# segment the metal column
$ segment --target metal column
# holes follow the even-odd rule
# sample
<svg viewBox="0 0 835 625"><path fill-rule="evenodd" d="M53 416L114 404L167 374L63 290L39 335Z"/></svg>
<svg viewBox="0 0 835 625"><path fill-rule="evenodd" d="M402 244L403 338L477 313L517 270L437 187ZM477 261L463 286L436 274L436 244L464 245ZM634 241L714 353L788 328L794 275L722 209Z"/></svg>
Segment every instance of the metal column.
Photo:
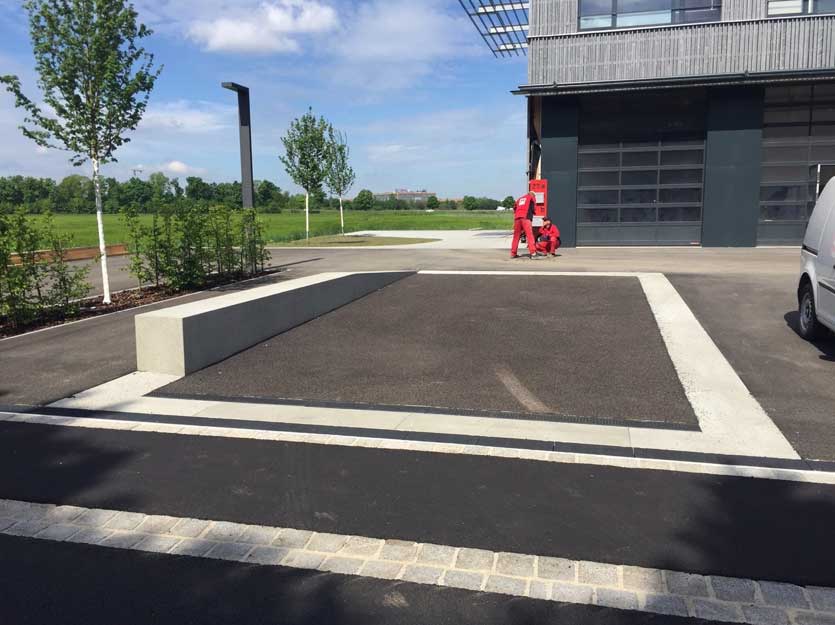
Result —
<svg viewBox="0 0 835 625"><path fill-rule="evenodd" d="M250 109L249 89L236 83L224 82L221 87L237 92L238 102L240 146L242 201L244 208L252 208L254 204L254 197L251 136Z"/></svg>

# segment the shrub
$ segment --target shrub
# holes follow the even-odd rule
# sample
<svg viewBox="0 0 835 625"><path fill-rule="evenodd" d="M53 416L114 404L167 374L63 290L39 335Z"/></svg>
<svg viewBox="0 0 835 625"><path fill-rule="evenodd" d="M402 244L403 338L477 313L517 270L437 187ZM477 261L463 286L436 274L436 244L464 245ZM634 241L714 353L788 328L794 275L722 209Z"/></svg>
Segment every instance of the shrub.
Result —
<svg viewBox="0 0 835 625"><path fill-rule="evenodd" d="M28 218L25 209L18 209L12 213L0 212L0 320L8 321L15 329L31 323L40 317L63 318L77 312L80 305L80 300L89 294L90 286L87 282L88 267L69 264L66 259L66 252L70 237L63 238L55 230L51 214L47 213L39 220Z"/></svg>
<svg viewBox="0 0 835 625"><path fill-rule="evenodd" d="M262 223L254 209L234 210L223 204L210 206L206 203L186 199L164 206L152 215L151 226L143 226L133 210L122 211L130 236L129 252L131 256L129 270L142 286L146 284L167 285L177 291L202 287L214 279L241 278L262 271L269 257Z"/></svg>

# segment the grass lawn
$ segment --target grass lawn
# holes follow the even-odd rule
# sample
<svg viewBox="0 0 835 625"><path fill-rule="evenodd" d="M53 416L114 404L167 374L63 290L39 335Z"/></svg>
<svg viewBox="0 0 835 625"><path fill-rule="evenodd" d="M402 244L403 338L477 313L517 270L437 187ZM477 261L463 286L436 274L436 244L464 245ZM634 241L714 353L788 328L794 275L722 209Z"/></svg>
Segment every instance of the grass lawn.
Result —
<svg viewBox="0 0 835 625"><path fill-rule="evenodd" d="M336 247L359 246L365 247L376 246L399 245L416 244L436 241L439 239L406 237L378 236L362 236L349 234L344 236L338 235L329 235L316 237L312 237L307 241L303 239L277 243L277 247L305 247L309 246L322 247Z"/></svg>
<svg viewBox="0 0 835 625"><path fill-rule="evenodd" d="M477 229L512 229L512 211L501 212L489 211L438 211L431 213L420 211L345 211L346 231L375 230L454 230ZM304 212L294 213L285 212L280 214L262 214L267 238L270 242L294 241L304 237ZM97 245L96 222L95 215L66 215L56 214L54 218L57 227L63 232L73 236L72 246L79 247ZM335 234L339 228L339 211L323 211L310 214L311 236L315 237ZM120 215L106 214L104 218L105 237L109 244L126 242L127 231ZM140 217L150 223L150 215Z"/></svg>

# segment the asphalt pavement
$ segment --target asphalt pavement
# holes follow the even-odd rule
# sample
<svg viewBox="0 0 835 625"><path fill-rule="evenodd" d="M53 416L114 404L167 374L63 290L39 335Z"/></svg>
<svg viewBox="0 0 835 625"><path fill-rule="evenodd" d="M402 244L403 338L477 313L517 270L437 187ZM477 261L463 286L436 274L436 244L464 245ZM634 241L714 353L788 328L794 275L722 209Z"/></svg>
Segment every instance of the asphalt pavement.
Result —
<svg viewBox="0 0 835 625"><path fill-rule="evenodd" d="M0 340L0 404L40 405L50 403L129 373L136 369L134 318L137 314L216 296L233 290L261 285L268 282L290 279L295 276L289 273L279 272L258 279L185 295L139 308L135 308L69 323Z"/></svg>
<svg viewBox="0 0 835 625"><path fill-rule="evenodd" d="M751 392L802 457L812 459L835 460L835 338L829 335L813 344L801 339L797 333L796 275L758 275L753 273L738 276L692 275L673 274L668 277L721 350Z"/></svg>
<svg viewBox="0 0 835 625"><path fill-rule="evenodd" d="M402 250L368 249L311 250L273 249L273 264L287 266L287 279L324 271L403 269L423 269L599 271L659 271L667 273L674 285L757 399L803 457L835 461L835 429L832 425L835 402L835 385L831 384L835 355L835 339L829 337L813 345L800 339L794 330L796 305L795 297L799 251L795 249L583 248L561 250L562 257L533 261L522 259L509 261L495 250ZM0 403L40 404L52 401L134 370L134 357L132 312L106 318L88 320L75 327L59 328L0 342Z"/></svg>
<svg viewBox="0 0 835 625"><path fill-rule="evenodd" d="M416 541L709 574L835 587L831 555L835 550L835 486L785 481L488 457L167 434L62 427L0 422L0 499L6 499L101 508Z"/></svg>
<svg viewBox="0 0 835 625"><path fill-rule="evenodd" d="M155 396L245 398L334 402L350 406L372 405L390 407L429 406L446 412L535 413L543 418L579 417L606 420L682 424L697 428L697 420L686 398L638 279L616 277L414 275L162 388Z"/></svg>

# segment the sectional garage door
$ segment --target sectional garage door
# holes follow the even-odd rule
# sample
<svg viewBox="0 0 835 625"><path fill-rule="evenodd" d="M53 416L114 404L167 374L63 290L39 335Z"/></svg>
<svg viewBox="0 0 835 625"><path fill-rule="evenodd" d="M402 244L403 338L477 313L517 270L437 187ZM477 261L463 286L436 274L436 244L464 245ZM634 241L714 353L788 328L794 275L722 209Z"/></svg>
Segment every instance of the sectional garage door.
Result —
<svg viewBox="0 0 835 625"><path fill-rule="evenodd" d="M578 154L577 231L579 245L633 244L637 245L658 244L692 245L700 243L704 173L705 121L705 93L692 89L687 92L669 92L662 94L635 94L604 96L590 96L581 100Z"/></svg>
<svg viewBox="0 0 835 625"><path fill-rule="evenodd" d="M818 191L822 189L835 167L835 84L826 84L768 87L765 92L760 199L760 217L758 231L758 244L799 244L804 236L806 225L817 198Z"/></svg>

